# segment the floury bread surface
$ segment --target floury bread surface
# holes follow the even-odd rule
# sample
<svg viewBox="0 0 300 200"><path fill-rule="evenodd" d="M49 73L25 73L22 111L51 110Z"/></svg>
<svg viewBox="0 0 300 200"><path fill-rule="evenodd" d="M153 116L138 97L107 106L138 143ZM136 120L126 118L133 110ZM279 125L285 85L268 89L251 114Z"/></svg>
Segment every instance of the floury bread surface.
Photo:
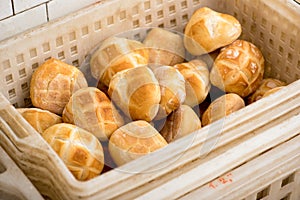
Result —
<svg viewBox="0 0 300 200"><path fill-rule="evenodd" d="M90 69L93 77L97 79L106 86L109 86L110 81L114 75L118 72L123 70L146 65L148 64L149 54L148 56L148 51L145 47L145 45L138 41L134 40L130 40L125 38L117 37L112 36L104 40L97 51L92 55L90 62Z"/></svg>
<svg viewBox="0 0 300 200"><path fill-rule="evenodd" d="M155 68L153 71L155 76L159 83L160 87L161 95L161 99L159 105L159 110L156 116L155 115L155 120L158 120L167 117L171 112L175 110L184 102L186 97L185 84L185 80L182 74L177 70L173 67L169 66L162 66Z"/></svg>
<svg viewBox="0 0 300 200"><path fill-rule="evenodd" d="M165 65L172 66L176 64L184 62L185 52L184 44L183 43L183 39L181 35L162 28L152 28L147 35L143 42L145 45L149 50L149 64L152 66L160 66Z"/></svg>
<svg viewBox="0 0 300 200"><path fill-rule="evenodd" d="M166 141L160 134L156 129L147 122L142 120L138 120L129 123L121 127L113 133L109 141L109 151L115 163L119 166L129 162L159 149L167 145Z"/></svg>
<svg viewBox="0 0 300 200"><path fill-rule="evenodd" d="M215 61L210 73L210 79L211 83L220 89L228 93L236 93L242 97L246 97L255 91L259 86L263 78L264 70L264 58L260 50L253 44L247 41L243 40L236 40L231 44L221 49L220 53L215 60Z"/></svg>
<svg viewBox="0 0 300 200"><path fill-rule="evenodd" d="M199 104L203 102L207 96L211 86L209 79L209 71L207 67L206 63L201 60L191 60L191 61L175 65L174 68L178 70L183 76L185 80L186 96L184 103L182 103L192 107Z"/></svg>
<svg viewBox="0 0 300 200"><path fill-rule="evenodd" d="M61 123L52 126L45 130L42 135L43 137L64 162L76 179L83 181L91 179L97 176L102 172L104 165L104 155L102 145L94 135L74 125L65 123Z"/></svg>
<svg viewBox="0 0 300 200"><path fill-rule="evenodd" d="M190 106L185 105L181 105L180 107L173 112L168 116L163 128L160 132L161 134L166 140L169 143L189 134L201 128L201 122L199 118L199 117Z"/></svg>
<svg viewBox="0 0 300 200"><path fill-rule="evenodd" d="M191 54L196 55L200 55L212 52L219 48L223 47L230 44L237 39L241 34L242 30L241 25L237 19L230 15L222 13L217 12L211 9L206 7L202 7L193 14L185 28L184 35L184 43L185 47Z"/></svg>
<svg viewBox="0 0 300 200"><path fill-rule="evenodd" d="M41 134L48 128L53 125L60 123L62 123L62 119L59 115L49 112L51 111L44 110L37 108L18 108L17 110L25 119L35 130Z"/></svg>
<svg viewBox="0 0 300 200"><path fill-rule="evenodd" d="M99 139L103 141L108 140L111 134L118 128L124 124L124 122L121 116L109 98L103 92L98 89L94 87L86 87L88 88L83 88L74 93L67 104L63 112L62 118L64 122L71 123L84 129L88 131L94 135Z"/></svg>
<svg viewBox="0 0 300 200"><path fill-rule="evenodd" d="M72 94L81 88L87 87L88 85L83 73L75 67L67 64L61 61L54 58L51 58L38 67L32 76L30 86L30 96L33 106L39 108L44 109L57 114L62 114L63 110L65 106L68 102Z"/></svg>
<svg viewBox="0 0 300 200"><path fill-rule="evenodd" d="M114 76L111 81L109 86L108 93L111 99L123 112L126 116L133 120L144 120L149 122L152 121L157 114L161 97L160 87L158 82L154 74L150 68L145 66L141 67L137 67L121 71Z"/></svg>
<svg viewBox="0 0 300 200"><path fill-rule="evenodd" d="M267 79L263 79L260 84L256 91L250 95L247 99L247 103L249 104L254 102L260 99L264 96L265 93L274 88L284 86L286 85L286 83L280 80L272 78L265 78Z"/></svg>
<svg viewBox="0 0 300 200"><path fill-rule="evenodd" d="M212 102L205 111L202 116L202 125L205 126L226 116L236 111L245 107L245 103L243 99L238 95L234 93L229 93L223 95Z"/></svg>

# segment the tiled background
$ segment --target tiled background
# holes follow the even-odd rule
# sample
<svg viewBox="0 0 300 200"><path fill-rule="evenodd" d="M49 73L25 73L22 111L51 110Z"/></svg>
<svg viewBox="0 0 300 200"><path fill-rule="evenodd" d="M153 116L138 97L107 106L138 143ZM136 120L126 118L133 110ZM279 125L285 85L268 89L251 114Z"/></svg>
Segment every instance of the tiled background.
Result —
<svg viewBox="0 0 300 200"><path fill-rule="evenodd" d="M0 0L0 41L15 35L33 27L40 25L47 22L75 11L92 4L101 1L99 0Z"/></svg>

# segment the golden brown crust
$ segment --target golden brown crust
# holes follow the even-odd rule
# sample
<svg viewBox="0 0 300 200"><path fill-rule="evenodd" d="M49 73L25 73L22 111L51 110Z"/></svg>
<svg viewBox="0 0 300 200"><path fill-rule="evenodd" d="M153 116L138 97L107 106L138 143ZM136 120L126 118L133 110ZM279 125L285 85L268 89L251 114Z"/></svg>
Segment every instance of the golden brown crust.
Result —
<svg viewBox="0 0 300 200"><path fill-rule="evenodd" d="M263 78L264 70L264 59L262 54L258 48L250 42L242 40L237 40L226 47L223 48L218 56L215 60L214 65L211 71L210 75L210 79L211 83L220 89L226 92L231 93L236 93L242 97L246 97L257 89L260 83Z"/></svg>
<svg viewBox="0 0 300 200"><path fill-rule="evenodd" d="M64 108L72 94L76 91L81 88L87 87L87 82L82 72L75 67L67 64L61 61L54 58L51 58L44 63L36 69L32 76L30 86L30 96L33 106L50 111L57 114L61 114Z"/></svg>
<svg viewBox="0 0 300 200"><path fill-rule="evenodd" d="M265 78L267 79L263 79L260 84L256 91L253 93L248 97L247 98L247 103L250 104L262 98L266 92L276 87L285 86L286 84L286 83L280 80L272 78Z"/></svg>
<svg viewBox="0 0 300 200"><path fill-rule="evenodd" d="M112 101L122 110L124 114L131 118L133 120L144 120L149 122L155 117L157 113L159 108L159 104L161 97L160 89L159 84L152 71L147 67L136 67L131 69L125 70L116 74L112 79L109 86L108 93Z"/></svg>
<svg viewBox="0 0 300 200"><path fill-rule="evenodd" d="M191 54L196 55L200 55L208 53L225 46L231 43L237 39L240 35L242 31L241 25L237 19L230 15L225 14L217 12L211 9L206 7L202 7L195 12L190 19L185 29L184 36L184 44L186 48Z"/></svg>
<svg viewBox="0 0 300 200"><path fill-rule="evenodd" d="M154 66L158 66L165 65L172 66L176 64L184 62L185 50L183 43L183 40L180 35L177 34L167 30L160 28L152 28L147 35L143 42L145 45L149 50L149 64L154 64Z"/></svg>
<svg viewBox="0 0 300 200"><path fill-rule="evenodd" d="M160 135L158 131L154 128L147 122L142 120L137 120L139 121L134 121L127 124L121 127L113 133L109 141L109 151L115 163L119 166L124 164L130 161L157 150L167 145L167 143L164 138Z"/></svg>
<svg viewBox="0 0 300 200"><path fill-rule="evenodd" d="M181 105L184 101L186 96L185 87L185 81L183 75L177 70L173 67L169 66L162 66L155 69L153 70L154 74L160 85L161 97L158 114L156 115L155 120L158 120L164 118Z"/></svg>
<svg viewBox="0 0 300 200"><path fill-rule="evenodd" d="M74 93L70 99L63 112L62 118L64 122L71 123L88 131L95 135L99 139L103 141L108 140L111 134L118 128L124 124L124 122L122 118L111 101L103 92L96 88L92 87L86 87L88 88L83 88Z"/></svg>
<svg viewBox="0 0 300 200"><path fill-rule="evenodd" d="M104 163L104 158L103 149L101 144L95 136L88 132L71 124L61 123L52 126L45 130L42 136L49 144L59 156L63 161L76 179L83 181L88 180L99 175L103 169Z"/></svg>
<svg viewBox="0 0 300 200"><path fill-rule="evenodd" d="M201 128L201 122L198 116L190 106L185 105L181 105L178 109L173 112L168 116L164 126L160 132L161 134L166 140L169 143L189 134Z"/></svg>
<svg viewBox="0 0 300 200"><path fill-rule="evenodd" d="M202 117L202 125L205 126L226 116L244 107L245 107L245 105L244 101L239 95L232 93L228 93L216 99L211 103L203 114Z"/></svg>
<svg viewBox="0 0 300 200"><path fill-rule="evenodd" d="M44 110L37 108L17 108L17 110L24 118L35 130L41 134L48 128L53 125L60 123L62 123L62 121L61 117L55 114L50 112L51 111Z"/></svg>
<svg viewBox="0 0 300 200"><path fill-rule="evenodd" d="M90 63L91 72L93 77L97 79L102 83L107 86L109 86L109 83L114 74L123 70L145 65L147 65L149 57L147 48L140 42L135 40L131 40L124 38L114 37L110 37L103 41L103 42L99 48L92 56Z"/></svg>
<svg viewBox="0 0 300 200"><path fill-rule="evenodd" d="M185 81L186 97L184 103L182 103L192 107L204 101L207 96L211 86L210 84L209 77L209 72L206 63L200 60L191 60L190 62L178 64L173 67L178 70L184 77Z"/></svg>

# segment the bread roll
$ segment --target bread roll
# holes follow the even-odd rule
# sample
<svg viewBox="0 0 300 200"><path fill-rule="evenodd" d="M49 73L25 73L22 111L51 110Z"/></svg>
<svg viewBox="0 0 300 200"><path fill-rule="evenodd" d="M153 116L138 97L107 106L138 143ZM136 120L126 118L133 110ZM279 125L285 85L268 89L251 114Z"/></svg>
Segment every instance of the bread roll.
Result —
<svg viewBox="0 0 300 200"><path fill-rule="evenodd" d="M241 34L242 30L241 25L237 19L230 15L222 13L217 12L211 9L206 7L202 7L193 14L185 28L184 35L184 43L185 47L191 54L196 55L200 55L208 53L225 46L231 43L237 39Z"/></svg>
<svg viewBox="0 0 300 200"><path fill-rule="evenodd" d="M62 123L62 118L59 116L55 114L50 112L51 111L44 110L37 108L17 108L17 110L24 118L35 130L41 134L48 128L53 125L60 123Z"/></svg>
<svg viewBox="0 0 300 200"><path fill-rule="evenodd" d="M88 180L100 174L103 168L104 164L104 158L103 149L101 144L95 136L88 132L74 125L65 123L61 123L52 126L45 130L42 135L43 137L63 161L76 179L83 181Z"/></svg>
<svg viewBox="0 0 300 200"><path fill-rule="evenodd" d="M119 166L145 155L157 150L167 145L167 143L164 138L160 135L158 131L147 122L142 120L137 120L139 121L134 121L127 124L121 127L114 132L111 137L109 141L109 152L115 163Z"/></svg>
<svg viewBox="0 0 300 200"><path fill-rule="evenodd" d="M185 50L182 37L179 35L170 31L160 28L152 28L147 35L143 42L145 46L149 48L149 64L156 66L166 65L171 66L175 65L175 64L184 62Z"/></svg>
<svg viewBox="0 0 300 200"><path fill-rule="evenodd" d="M159 108L159 104L161 97L160 89L159 84L153 72L148 67L145 66L141 67L137 67L119 72L112 79L109 86L108 93L112 101L122 110L124 114L131 118L133 120L144 120L149 122L155 117L157 113Z"/></svg>
<svg viewBox="0 0 300 200"><path fill-rule="evenodd" d="M30 86L30 96L33 106L55 113L60 115L72 94L81 88L88 87L87 82L82 72L75 67L67 64L61 61L54 58L51 58L44 63L36 69L32 76Z"/></svg>
<svg viewBox="0 0 300 200"><path fill-rule="evenodd" d="M214 100L209 106L203 114L202 117L202 124L203 126L207 125L224 117L244 107L245 107L245 105L244 101L239 95L232 93L228 93Z"/></svg>
<svg viewBox="0 0 300 200"><path fill-rule="evenodd" d="M174 68L176 69L184 76L185 80L186 96L185 100L183 104L189 105L189 106L193 107L198 104L199 104L204 101L207 96L211 86L210 84L209 77L209 71L207 67L206 63L200 60L192 60L192 61L175 65Z"/></svg>
<svg viewBox="0 0 300 200"><path fill-rule="evenodd" d="M228 93L235 93L243 97L247 96L253 92L258 88L260 83L263 78L264 70L264 59L262 54L256 46L249 42L242 40L237 40L228 46L223 48L218 56L215 60L213 67L210 74L210 79L211 83L220 89Z"/></svg>
<svg viewBox="0 0 300 200"><path fill-rule="evenodd" d="M273 88L265 92L262 98L264 98L270 95L275 93L285 87L286 86L279 86L274 88Z"/></svg>
<svg viewBox="0 0 300 200"><path fill-rule="evenodd" d="M79 127L84 129L95 135L100 140L104 141L108 140L111 134L118 128L124 124L124 122L121 116L110 100L103 92L96 88L92 87L86 87L88 88L83 88L74 93L67 104L63 112L62 118L64 122L74 124Z"/></svg>
<svg viewBox="0 0 300 200"><path fill-rule="evenodd" d="M109 86L109 83L114 74L125 69L130 69L139 66L147 65L149 56L148 51L145 47L141 42L124 38L114 37L110 37L104 41L99 48L92 56L90 62L90 66L91 72L93 77L97 79L102 83L107 86Z"/></svg>
<svg viewBox="0 0 300 200"><path fill-rule="evenodd" d="M277 79L271 78L267 78L262 80L257 90L253 93L247 98L247 103L250 104L262 98L266 92L274 88L281 86L285 86L286 84L286 83Z"/></svg>
<svg viewBox="0 0 300 200"><path fill-rule="evenodd" d="M169 143L193 132L201 128L201 122L198 116L190 106L185 105L181 105L178 109L173 112L168 116L164 126L160 132L161 134L166 140Z"/></svg>
<svg viewBox="0 0 300 200"><path fill-rule="evenodd" d="M158 113L155 118L155 120L158 120L163 118L170 114L173 111L179 107L184 101L186 96L185 87L185 80L182 74L177 70L173 67L169 66L160 66L162 67L155 68L153 72L160 86L161 95L161 99L159 105L159 109Z"/></svg>

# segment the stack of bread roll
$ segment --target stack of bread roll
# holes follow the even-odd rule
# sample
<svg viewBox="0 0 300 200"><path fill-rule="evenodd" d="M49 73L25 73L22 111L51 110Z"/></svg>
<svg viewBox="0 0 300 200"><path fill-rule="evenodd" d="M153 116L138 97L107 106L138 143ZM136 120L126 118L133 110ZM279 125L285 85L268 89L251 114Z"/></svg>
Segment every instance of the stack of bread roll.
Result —
<svg viewBox="0 0 300 200"><path fill-rule="evenodd" d="M169 143L173 142L201 128L221 119L245 107L247 103L252 103L281 89L286 84L280 80L263 78L264 74L264 58L261 52L255 45L248 41L239 39L242 32L241 24L235 17L203 7L199 9L192 15L185 28L184 33L180 33L160 28L154 28L150 30L143 41L139 41L125 38L112 36L104 40L99 47L92 55L90 61L90 73L98 81L97 85L88 85L85 75L77 68L54 58L48 60L36 69L32 77L30 87L30 96L34 108L17 109L24 117L45 139L53 149L61 158L72 173L78 180L87 180L101 174L105 165L104 160L111 158L109 162L119 166L164 147ZM189 54L189 61L184 57ZM218 95L214 95L214 91L218 91Z"/></svg>

